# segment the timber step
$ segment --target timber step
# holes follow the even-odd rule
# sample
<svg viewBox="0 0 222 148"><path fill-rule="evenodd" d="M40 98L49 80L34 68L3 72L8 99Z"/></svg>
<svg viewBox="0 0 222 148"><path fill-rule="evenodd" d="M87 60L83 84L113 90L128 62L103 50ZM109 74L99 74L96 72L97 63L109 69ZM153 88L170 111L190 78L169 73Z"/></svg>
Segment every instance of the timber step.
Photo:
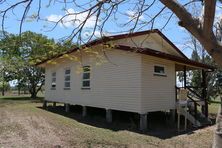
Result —
<svg viewBox="0 0 222 148"><path fill-rule="evenodd" d="M203 115L202 113L198 111L195 119L195 113L194 112L190 112L185 108L180 108L179 112L181 112L179 113L185 117L186 115L187 117L188 122L189 120L193 125L195 127L201 127L205 126L210 125L212 124L211 120ZM187 111L187 115L186 114Z"/></svg>
<svg viewBox="0 0 222 148"><path fill-rule="evenodd" d="M194 126L200 127L201 125L201 123L197 120L194 118L194 116L187 111L187 108L179 108L178 113L179 111L180 115L184 115L182 116L187 117L187 120L191 122Z"/></svg>
<svg viewBox="0 0 222 148"><path fill-rule="evenodd" d="M212 123L212 122L209 118L205 117L205 115L198 111L197 113L196 120L198 120L201 124L201 126L205 126L213 124ZM194 112L190 112L192 113L190 114L194 116L195 113Z"/></svg>

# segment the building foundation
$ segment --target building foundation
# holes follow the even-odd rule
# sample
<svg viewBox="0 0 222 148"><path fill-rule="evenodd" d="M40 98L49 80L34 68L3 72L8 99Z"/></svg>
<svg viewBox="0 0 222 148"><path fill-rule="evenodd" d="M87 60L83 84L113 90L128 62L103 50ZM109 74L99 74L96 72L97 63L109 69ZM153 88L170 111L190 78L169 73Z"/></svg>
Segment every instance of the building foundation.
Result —
<svg viewBox="0 0 222 148"><path fill-rule="evenodd" d="M176 111L175 109L170 109L170 121L172 124L175 123L175 119Z"/></svg>
<svg viewBox="0 0 222 148"><path fill-rule="evenodd" d="M45 99L43 102L43 108L46 109L47 107L47 101Z"/></svg>
<svg viewBox="0 0 222 148"><path fill-rule="evenodd" d="M56 102L53 102L53 106L55 109L56 105Z"/></svg>
<svg viewBox="0 0 222 148"><path fill-rule="evenodd" d="M113 122L112 121L112 110L110 109L106 109L106 121L109 123Z"/></svg>
<svg viewBox="0 0 222 148"><path fill-rule="evenodd" d="M140 130L142 131L146 131L147 129L147 114L140 114Z"/></svg>
<svg viewBox="0 0 222 148"><path fill-rule="evenodd" d="M87 108L88 107L84 106L82 108L82 116L85 117L87 116Z"/></svg>
<svg viewBox="0 0 222 148"><path fill-rule="evenodd" d="M68 112L70 111L70 104L65 104L65 111Z"/></svg>

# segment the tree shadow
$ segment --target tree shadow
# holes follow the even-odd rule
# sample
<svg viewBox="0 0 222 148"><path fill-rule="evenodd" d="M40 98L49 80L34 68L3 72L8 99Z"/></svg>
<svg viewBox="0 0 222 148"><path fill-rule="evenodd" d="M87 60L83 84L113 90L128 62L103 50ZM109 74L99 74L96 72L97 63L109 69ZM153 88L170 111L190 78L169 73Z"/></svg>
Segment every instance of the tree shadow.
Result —
<svg viewBox="0 0 222 148"><path fill-rule="evenodd" d="M71 105L70 108L70 112L65 112L65 107L60 105L61 106L52 107L54 106L50 105L47 107L47 111L55 113L75 120L82 123L90 125L95 127L108 129L114 131L118 131L125 130L133 132L151 136L157 137L161 139L167 139L183 134L187 134L189 135L194 133L197 128L195 128L188 124L188 128L187 131L178 132L176 122L172 124L170 120L170 115L169 113L161 112L153 112L148 114L148 130L145 132L141 132L138 127L139 123L139 115L135 113L129 112L120 111L112 110L112 115L113 119L112 123L107 123L105 118L106 114L106 113L105 109L91 107L87 107L87 115L86 117L82 117L82 106L76 105ZM183 124L183 120L182 119L181 125ZM42 109L44 108L40 107L38 107ZM183 129L183 127L180 128Z"/></svg>
<svg viewBox="0 0 222 148"><path fill-rule="evenodd" d="M27 96L0 96L0 108L3 107L5 107L11 105L11 106L14 105L22 104L33 103L42 103L43 101L43 97L38 97L40 98L33 99Z"/></svg>
<svg viewBox="0 0 222 148"><path fill-rule="evenodd" d="M38 102L42 102L44 98L42 97L38 97L35 99L30 98L32 97L26 96L1 96L0 99L0 101L9 101L7 102L13 101L17 101L15 102L20 101L25 101Z"/></svg>

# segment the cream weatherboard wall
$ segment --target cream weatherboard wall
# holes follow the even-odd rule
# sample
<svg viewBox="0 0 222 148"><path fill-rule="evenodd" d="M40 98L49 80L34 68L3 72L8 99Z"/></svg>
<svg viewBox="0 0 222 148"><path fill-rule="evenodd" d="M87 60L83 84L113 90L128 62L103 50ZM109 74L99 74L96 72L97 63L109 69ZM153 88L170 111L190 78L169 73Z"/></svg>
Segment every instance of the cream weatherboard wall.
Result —
<svg viewBox="0 0 222 148"><path fill-rule="evenodd" d="M101 45L91 47L91 52L75 52L64 58L56 58L56 64L45 64L46 72L46 92L45 96L46 100L51 101L74 104L118 110L142 113L173 109L175 108L175 86L176 82L175 69L175 63L172 61L146 55L115 49L106 49L105 52ZM157 33L152 34L132 37L109 42L115 45L123 45L149 48L177 56L182 57L179 53ZM91 70L90 89L88 90L82 89L82 73L78 70L83 66L91 66ZM71 90L64 90L64 72L66 68L71 68ZM154 76L154 65L164 65L166 72L166 76ZM56 90L51 90L51 74L56 71ZM79 59L76 61L72 59ZM81 61L81 65L78 61Z"/></svg>
<svg viewBox="0 0 222 148"><path fill-rule="evenodd" d="M57 60L57 64L53 65L46 65L46 92L45 96L46 100L73 104L77 104L85 106L99 107L103 108L126 111L135 112L141 113L141 65L141 56L142 55L135 53L111 49L113 50L107 50L106 53L107 57L105 57L101 50L93 50L99 52L100 58L96 60L95 55L88 55L83 54L82 61L82 66L91 66L91 77L90 81L91 85L90 90L82 90L82 74L78 72L80 64L71 60ZM69 67L71 68L71 90L64 90L64 69ZM51 73L56 71L56 90L51 90ZM103 58L105 62L101 63L97 62ZM79 57L76 52L71 56Z"/></svg>
<svg viewBox="0 0 222 148"><path fill-rule="evenodd" d="M142 81L142 108L142 112L147 113L145 112L158 111L162 111L171 109L175 109L175 89L176 81L175 64L174 62L146 55L141 55L142 57L142 73L141 71L142 77L141 75ZM165 69L165 75L155 75L154 72L154 66L163 66Z"/></svg>
<svg viewBox="0 0 222 148"><path fill-rule="evenodd" d="M98 62L93 55L89 56L83 54L82 61L82 65L77 62L65 59L63 60L57 60L57 64L53 65L46 65L46 92L45 96L46 100L74 104L118 110L142 113L173 109L175 108L175 64L174 62L146 55L113 49L111 50L106 50L107 57L100 57L102 59L109 59L100 65L97 65ZM82 90L82 73L79 73L79 67L83 65L84 66L91 66L91 77L90 81L91 85L90 90ZM71 90L64 90L64 72L66 68L71 68ZM154 76L154 65L164 65L166 72L166 76ZM51 74L56 71L56 90L51 90ZM102 56L103 55L100 49L96 51ZM78 55L74 54L72 56L78 57Z"/></svg>

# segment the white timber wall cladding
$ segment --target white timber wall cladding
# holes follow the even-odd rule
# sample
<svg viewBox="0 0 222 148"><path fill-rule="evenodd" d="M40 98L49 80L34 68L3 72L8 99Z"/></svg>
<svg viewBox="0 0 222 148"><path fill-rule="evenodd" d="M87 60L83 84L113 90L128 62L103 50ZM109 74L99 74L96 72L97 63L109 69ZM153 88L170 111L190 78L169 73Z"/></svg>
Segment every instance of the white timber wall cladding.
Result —
<svg viewBox="0 0 222 148"><path fill-rule="evenodd" d="M112 49L106 50L107 57L105 57L103 52L98 49L94 51L99 52L95 54L86 54L82 53L82 65L77 62L70 60L61 59L57 61L57 64L53 65L48 65L46 68L46 100L55 101L73 104L77 104L87 106L98 107L126 111L137 112L141 112L141 59L141 55L135 53ZM90 90L82 90L82 72L78 71L80 66L91 66L90 81ZM71 68L71 90L64 90L64 69L69 67ZM51 90L51 73L56 71L56 90ZM80 57L77 51L71 56Z"/></svg>
<svg viewBox="0 0 222 148"><path fill-rule="evenodd" d="M147 55L142 55L142 84L142 112L162 111L172 109L176 108L175 107L175 86L176 82L175 77L175 63L171 61L166 60L159 58L152 57ZM165 76L162 76L154 75L154 65L161 65L165 67Z"/></svg>

